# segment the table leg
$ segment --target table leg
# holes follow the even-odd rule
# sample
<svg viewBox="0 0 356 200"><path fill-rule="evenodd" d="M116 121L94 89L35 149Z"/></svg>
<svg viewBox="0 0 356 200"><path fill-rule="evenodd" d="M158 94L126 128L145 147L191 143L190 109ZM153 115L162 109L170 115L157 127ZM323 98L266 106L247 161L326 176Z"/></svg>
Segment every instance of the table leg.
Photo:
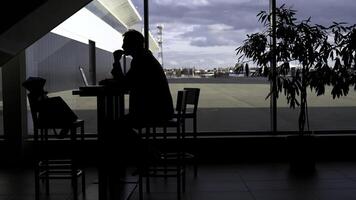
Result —
<svg viewBox="0 0 356 200"><path fill-rule="evenodd" d="M98 163L97 165L98 167L98 190L99 200L107 200L107 187L108 189L107 180L107 175L105 167L105 161L106 163L105 157L107 157L102 155L105 154L105 148L104 139L103 137L105 133L104 134L105 126L105 97L103 96L98 96L97 99L97 121L98 141L99 155L98 153L99 158L97 159Z"/></svg>

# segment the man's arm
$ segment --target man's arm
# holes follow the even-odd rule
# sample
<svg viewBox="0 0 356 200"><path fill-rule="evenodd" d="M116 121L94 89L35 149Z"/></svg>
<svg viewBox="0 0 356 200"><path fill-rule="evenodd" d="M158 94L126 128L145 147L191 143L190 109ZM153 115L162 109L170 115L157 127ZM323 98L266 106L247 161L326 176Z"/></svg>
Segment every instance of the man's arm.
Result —
<svg viewBox="0 0 356 200"><path fill-rule="evenodd" d="M116 50L113 54L114 58L113 69L111 70L111 74L112 74L114 79L118 80L122 79L124 75L123 74L121 66L120 61L121 58L124 53L124 51L122 50Z"/></svg>
<svg viewBox="0 0 356 200"><path fill-rule="evenodd" d="M112 68L111 73L114 79L119 80L121 80L124 76L122 72L121 66L120 62L114 62L113 65L113 70Z"/></svg>

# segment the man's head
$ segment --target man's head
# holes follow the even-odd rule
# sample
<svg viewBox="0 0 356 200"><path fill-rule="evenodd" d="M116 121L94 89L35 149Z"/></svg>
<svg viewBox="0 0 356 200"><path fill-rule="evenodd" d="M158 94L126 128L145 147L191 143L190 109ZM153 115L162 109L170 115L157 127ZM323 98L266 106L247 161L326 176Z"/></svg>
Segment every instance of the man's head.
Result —
<svg viewBox="0 0 356 200"><path fill-rule="evenodd" d="M139 32L135 30L129 30L122 35L124 36L122 48L124 49L125 53L125 54L133 56L144 49L144 36Z"/></svg>

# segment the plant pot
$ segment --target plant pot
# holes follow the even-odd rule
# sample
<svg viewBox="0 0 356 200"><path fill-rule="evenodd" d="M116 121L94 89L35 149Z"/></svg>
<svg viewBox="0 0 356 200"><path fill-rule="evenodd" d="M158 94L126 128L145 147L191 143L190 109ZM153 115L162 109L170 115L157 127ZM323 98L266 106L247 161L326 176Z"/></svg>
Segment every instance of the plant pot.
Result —
<svg viewBox="0 0 356 200"><path fill-rule="evenodd" d="M289 158L288 158L290 165L290 170L294 172L306 173L310 173L315 171L315 160L316 140L315 136L311 135L297 135L293 136L287 136L288 154Z"/></svg>

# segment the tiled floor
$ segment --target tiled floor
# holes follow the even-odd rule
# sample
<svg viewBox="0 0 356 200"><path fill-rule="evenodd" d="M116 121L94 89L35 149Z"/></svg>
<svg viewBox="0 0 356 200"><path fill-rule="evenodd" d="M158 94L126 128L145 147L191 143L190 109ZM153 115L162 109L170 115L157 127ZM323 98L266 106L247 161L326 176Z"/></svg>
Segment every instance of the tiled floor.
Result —
<svg viewBox="0 0 356 200"><path fill-rule="evenodd" d="M191 168L187 176L187 186L185 194L183 194L183 200L290 200L315 200L356 200L356 162L325 162L323 163L318 163L316 172L312 175L304 176L294 174L289 171L289 167L287 163L268 163L224 164L204 165L199 167L199 173L197 178L194 179ZM30 200L34 199L34 187L33 174L31 169L12 169L0 169L0 200ZM176 187L174 179L155 179L151 181L151 194L145 194L145 199L154 200L165 200L176 199L175 191ZM72 199L69 181L63 180L57 180L52 182L51 187L51 195L47 199L54 200L67 200ZM87 168L87 186L86 197L80 197L80 199L93 200L97 199L96 169L92 168ZM131 199L138 200L138 191L135 191ZM44 195L42 199L46 199Z"/></svg>

